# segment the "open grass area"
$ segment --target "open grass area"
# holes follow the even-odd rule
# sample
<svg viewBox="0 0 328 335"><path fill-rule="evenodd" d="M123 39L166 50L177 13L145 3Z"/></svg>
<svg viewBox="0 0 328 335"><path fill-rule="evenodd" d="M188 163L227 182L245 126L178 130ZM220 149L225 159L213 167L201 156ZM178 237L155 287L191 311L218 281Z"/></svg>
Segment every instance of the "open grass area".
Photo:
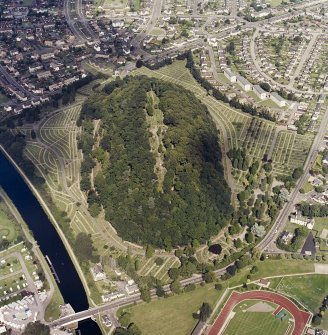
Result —
<svg viewBox="0 0 328 335"><path fill-rule="evenodd" d="M21 266L17 258L18 257L8 257L10 258L3 259L1 260L0 269L0 277L6 276L21 270Z"/></svg>
<svg viewBox="0 0 328 335"><path fill-rule="evenodd" d="M315 221L314 230L318 231L318 236L319 238L321 234L324 229L327 230L328 230L328 218L324 217L315 217ZM324 237L322 238L327 238L328 236Z"/></svg>
<svg viewBox="0 0 328 335"><path fill-rule="evenodd" d="M259 301L245 301L235 307L233 312L236 313L229 323L228 323L227 327L223 333L223 335L234 335L238 334L249 335L284 335L289 327L290 327L291 322L288 320L290 316L289 313L284 321L280 319L275 319L274 315L270 312L251 312L246 310L253 305Z"/></svg>
<svg viewBox="0 0 328 335"><path fill-rule="evenodd" d="M131 322L135 322L144 335L153 334L164 335L168 334L173 335L186 335L190 333L196 323L191 314L195 312L204 301L210 303L213 307L223 293L225 288L237 286L247 282L247 276L253 265L243 269L229 280L221 282L223 289L219 292L214 289L212 285L198 286L195 291L173 296L166 299L155 300L148 304L144 303L129 307L125 309L131 313ZM254 264L258 267L258 272L250 277L252 281L262 278L274 276L282 276L286 274L293 274L314 272L314 267L313 262L304 260L289 260L285 259L277 260L272 260L268 259L264 261L259 261ZM282 277L271 280L276 286ZM235 333L227 333L230 334L241 334L240 331Z"/></svg>
<svg viewBox="0 0 328 335"><path fill-rule="evenodd" d="M50 321L58 319L60 316L60 310L59 306L64 304L64 301L62 296L58 288L54 291L54 294L50 302L46 308L45 313L45 320Z"/></svg>
<svg viewBox="0 0 328 335"><path fill-rule="evenodd" d="M258 267L258 272L251 277L251 281L262 278L276 276L282 276L288 274L293 274L314 272L314 267L313 262L304 260L281 259L277 260L268 259L264 261L259 261L254 264ZM247 278L246 278L249 273L249 271L253 265L244 269L239 273L228 281L230 287L241 284L247 282Z"/></svg>
<svg viewBox="0 0 328 335"><path fill-rule="evenodd" d="M192 318L192 313L196 312L201 306L203 302L207 302L213 307L223 292L215 290L213 285L206 285L202 287L197 287L194 291L177 295L164 299L159 299L148 304L144 303L125 309L131 313L131 319L140 329L143 335L168 335L189 335L196 324L196 320Z"/></svg>
<svg viewBox="0 0 328 335"><path fill-rule="evenodd" d="M20 234L20 231L18 226L16 222L12 219L10 214L7 208L4 203L0 202L0 237L2 238L6 238L10 243L15 241Z"/></svg>
<svg viewBox="0 0 328 335"><path fill-rule="evenodd" d="M328 283L326 275L312 274L314 275L306 275L294 277L284 277L280 279L281 280L276 279L271 283L270 287L274 288L281 293L285 293L294 297L299 301L305 305L311 312L315 313L321 305L323 299L328 293Z"/></svg>
<svg viewBox="0 0 328 335"><path fill-rule="evenodd" d="M159 28L155 28L151 30L150 35L157 36L161 36L165 35L165 31L163 29Z"/></svg>
<svg viewBox="0 0 328 335"><path fill-rule="evenodd" d="M271 7L276 7L280 5L281 5L281 4L283 1L284 0L272 0L268 3L270 3ZM290 3L289 2L289 0L285 0L284 2Z"/></svg>
<svg viewBox="0 0 328 335"><path fill-rule="evenodd" d="M309 181L305 182L301 190L304 192L302 193L307 193L312 191L314 189L313 185L309 182L307 182Z"/></svg>

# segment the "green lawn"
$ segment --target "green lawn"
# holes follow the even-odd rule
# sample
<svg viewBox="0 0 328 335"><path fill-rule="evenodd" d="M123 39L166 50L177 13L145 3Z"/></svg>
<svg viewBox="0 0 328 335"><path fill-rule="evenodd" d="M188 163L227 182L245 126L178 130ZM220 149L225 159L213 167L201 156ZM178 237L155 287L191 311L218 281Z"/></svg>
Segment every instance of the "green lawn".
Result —
<svg viewBox="0 0 328 335"><path fill-rule="evenodd" d="M276 7L280 5L282 5L280 4L284 1L282 0L273 0L269 2L271 6L272 7ZM285 2L289 3L289 0L285 0Z"/></svg>
<svg viewBox="0 0 328 335"><path fill-rule="evenodd" d="M157 36L161 36L165 35L165 31L163 29L159 28L154 28L150 33L150 35Z"/></svg>
<svg viewBox="0 0 328 335"><path fill-rule="evenodd" d="M314 272L314 267L313 262L304 260L289 260L285 259L279 260L274 260L268 259L264 261L259 261L255 264L258 268L259 271L251 277L251 281L258 279L272 276L276 276L288 274ZM247 281L246 276L250 273L248 272L253 265L246 268L228 281L230 287L236 286L241 284Z"/></svg>
<svg viewBox="0 0 328 335"><path fill-rule="evenodd" d="M262 101L258 104L261 106L273 108L280 108L277 104L270 99L269 99Z"/></svg>
<svg viewBox="0 0 328 335"><path fill-rule="evenodd" d="M11 218L7 208L4 204L0 202L0 238L4 238L4 237L10 242L14 242L20 233L16 222Z"/></svg>
<svg viewBox="0 0 328 335"><path fill-rule="evenodd" d="M247 335L284 335L289 325L288 316L284 321L276 320L272 313L273 312L246 312L247 308L251 306L255 302L249 302L247 301L235 307L234 312L236 313L232 319L229 323L223 335L234 335L238 334Z"/></svg>
<svg viewBox="0 0 328 335"><path fill-rule="evenodd" d="M307 181L307 183L306 181L302 188L302 191L305 193L307 193L313 190L314 188L312 184Z"/></svg>
<svg viewBox="0 0 328 335"><path fill-rule="evenodd" d="M143 335L189 335L196 324L196 320L192 318L192 313L196 312L202 304L203 302L207 302L213 307L223 292L223 290L219 292L215 290L213 285L206 285L190 292L177 295L164 299L155 300L148 304L144 303L125 309L131 313L131 321L135 323L139 328Z"/></svg>
<svg viewBox="0 0 328 335"><path fill-rule="evenodd" d="M142 1L138 0L133 0L132 3L132 8L137 11L138 10L140 9L140 2Z"/></svg>
<svg viewBox="0 0 328 335"><path fill-rule="evenodd" d="M305 305L308 309L314 313L318 311L318 309L321 305L323 299L328 293L328 283L326 275L305 275L307 276L289 277L285 277L272 283L272 288L276 288L280 292L289 294Z"/></svg>
<svg viewBox="0 0 328 335"><path fill-rule="evenodd" d="M206 285L202 287L197 287L195 291L173 296L166 299L154 300L150 304L143 303L124 309L131 313L131 322L135 322L144 335L149 335L153 334L160 335L189 335L196 323L192 317L192 313L196 312L203 302L209 302L213 307L225 289L219 292L214 289L213 285ZM312 262L303 260L289 260L285 259L279 260L272 260L268 259L264 261L259 261L255 264L259 270L256 274L252 275L251 280L272 276L297 273L304 273L314 271L314 266ZM247 276L251 267L246 267L239 273L227 281L222 281L223 288L239 285L247 281Z"/></svg>
<svg viewBox="0 0 328 335"><path fill-rule="evenodd" d="M317 230L319 233L319 238L323 229L328 229L328 218L324 217L315 217L315 221L314 230Z"/></svg>
<svg viewBox="0 0 328 335"><path fill-rule="evenodd" d="M57 319L60 317L60 310L59 306L64 304L64 301L62 296L57 286L54 292L54 293L54 294L50 302L46 308L45 313L45 320L50 321Z"/></svg>

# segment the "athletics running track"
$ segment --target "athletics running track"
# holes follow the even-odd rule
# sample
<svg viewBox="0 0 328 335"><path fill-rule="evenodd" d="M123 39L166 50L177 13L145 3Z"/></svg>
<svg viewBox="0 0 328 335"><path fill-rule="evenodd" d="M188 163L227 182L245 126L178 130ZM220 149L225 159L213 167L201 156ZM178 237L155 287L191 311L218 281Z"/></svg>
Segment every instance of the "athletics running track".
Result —
<svg viewBox="0 0 328 335"><path fill-rule="evenodd" d="M208 335L215 335L222 334L223 329L230 314L233 310L236 305L245 300L259 300L271 302L276 304L280 306L289 312L294 318L294 327L292 335L302 335L303 331L311 316L311 314L303 311L298 308L292 301L285 297L277 293L265 291L250 291L242 293L237 292L233 291L222 310L211 329Z"/></svg>

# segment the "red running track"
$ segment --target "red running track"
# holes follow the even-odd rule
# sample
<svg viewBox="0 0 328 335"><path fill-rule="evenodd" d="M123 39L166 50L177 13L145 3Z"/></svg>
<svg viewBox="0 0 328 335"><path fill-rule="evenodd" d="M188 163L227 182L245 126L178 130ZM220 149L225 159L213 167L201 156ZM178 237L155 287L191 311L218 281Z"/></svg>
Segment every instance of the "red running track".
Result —
<svg viewBox="0 0 328 335"><path fill-rule="evenodd" d="M233 310L236 305L245 300L259 300L271 302L276 304L282 307L288 311L294 318L294 327L292 335L302 335L303 331L311 316L311 314L307 312L302 311L290 300L284 296L277 293L265 291L250 291L242 293L236 292L234 291L224 306L222 310L211 329L208 335L215 335L219 334L226 321L230 314Z"/></svg>

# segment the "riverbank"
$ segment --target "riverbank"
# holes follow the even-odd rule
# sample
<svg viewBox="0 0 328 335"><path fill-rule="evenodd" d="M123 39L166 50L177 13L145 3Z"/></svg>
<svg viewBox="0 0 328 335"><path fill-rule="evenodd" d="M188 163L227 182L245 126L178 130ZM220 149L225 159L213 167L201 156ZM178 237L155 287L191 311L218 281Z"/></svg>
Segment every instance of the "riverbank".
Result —
<svg viewBox="0 0 328 335"><path fill-rule="evenodd" d="M53 276L46 260L33 236L33 233L29 229L27 225L14 205L11 200L2 188L0 186L0 196L6 205L10 212L21 228L23 233L27 240L32 246L32 250L39 262L45 275L47 281L49 286L49 290L48 297L44 304L45 308L44 316L42 321L45 322L54 320L60 316L60 311L59 307L64 304L64 300L59 289L57 284Z"/></svg>
<svg viewBox="0 0 328 335"><path fill-rule="evenodd" d="M12 158L2 145L0 145L0 150L6 157L15 168L24 180L34 195L37 199L43 209L54 226L64 245L74 265L81 280L85 290L89 298L91 293L87 283L86 279L78 261L71 246L65 236L58 223L54 217L46 203L45 203L37 189L34 186L24 172Z"/></svg>
<svg viewBox="0 0 328 335"><path fill-rule="evenodd" d="M33 234L38 243L43 254L48 256L52 263L55 271L60 279L58 286L66 303L70 303L73 308L76 312L88 310L90 306L86 292L81 279L72 258L67 249L67 240L65 245L62 237L64 233L57 229L51 220L51 215L49 215L49 207L47 213L45 207L41 205L40 197L44 197L38 192L32 192L33 187L27 178L23 176L18 166L14 164L8 155L0 152L0 166L1 170L0 179L0 184L6 192L12 201ZM97 324L91 320L82 323L78 326L83 335L100 335L101 333Z"/></svg>

